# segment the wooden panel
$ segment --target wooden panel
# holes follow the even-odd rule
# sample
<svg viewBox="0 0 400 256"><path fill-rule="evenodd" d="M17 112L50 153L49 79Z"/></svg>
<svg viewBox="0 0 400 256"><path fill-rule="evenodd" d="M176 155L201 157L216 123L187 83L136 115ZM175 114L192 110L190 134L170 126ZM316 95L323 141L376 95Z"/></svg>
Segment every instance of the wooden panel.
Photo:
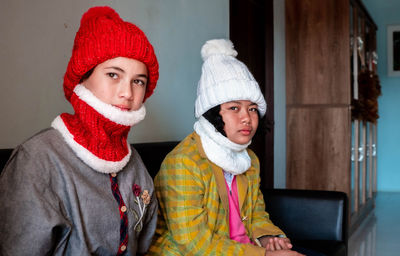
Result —
<svg viewBox="0 0 400 256"><path fill-rule="evenodd" d="M349 33L349 0L286 0L286 70L287 104L350 104L350 92L349 88L350 80L350 64L349 60L350 56L349 48L350 44Z"/></svg>
<svg viewBox="0 0 400 256"><path fill-rule="evenodd" d="M350 157L351 151L350 147L351 131L350 108L304 107L306 108L287 108L288 123L287 130L288 135L287 146L287 188L329 190L342 191L350 194Z"/></svg>

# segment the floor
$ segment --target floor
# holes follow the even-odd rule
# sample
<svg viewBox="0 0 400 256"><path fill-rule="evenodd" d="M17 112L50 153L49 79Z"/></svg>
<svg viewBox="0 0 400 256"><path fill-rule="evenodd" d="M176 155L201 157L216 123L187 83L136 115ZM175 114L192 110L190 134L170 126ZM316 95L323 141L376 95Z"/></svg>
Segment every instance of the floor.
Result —
<svg viewBox="0 0 400 256"><path fill-rule="evenodd" d="M360 226L351 236L349 239L349 252L348 256L400 256L400 192L378 192L376 198L375 204L376 204L374 211Z"/></svg>

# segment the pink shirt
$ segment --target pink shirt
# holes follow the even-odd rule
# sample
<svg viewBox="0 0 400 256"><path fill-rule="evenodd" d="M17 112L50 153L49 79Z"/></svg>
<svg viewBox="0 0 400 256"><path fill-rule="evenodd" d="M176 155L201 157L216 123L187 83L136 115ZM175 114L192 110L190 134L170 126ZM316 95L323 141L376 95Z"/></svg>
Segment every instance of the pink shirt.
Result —
<svg viewBox="0 0 400 256"><path fill-rule="evenodd" d="M232 181L231 185L231 189L229 189L229 186L226 180L225 181L226 186L228 194L229 202L229 221L230 239L236 241L240 243L252 243L248 236L247 236L245 227L241 219L239 205L237 185L235 176L234 175Z"/></svg>

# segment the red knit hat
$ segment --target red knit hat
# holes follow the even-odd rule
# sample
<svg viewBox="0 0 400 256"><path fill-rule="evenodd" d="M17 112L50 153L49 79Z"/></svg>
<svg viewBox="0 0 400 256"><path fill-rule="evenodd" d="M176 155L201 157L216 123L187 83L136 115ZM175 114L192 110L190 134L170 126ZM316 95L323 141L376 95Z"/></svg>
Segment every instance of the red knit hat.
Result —
<svg viewBox="0 0 400 256"><path fill-rule="evenodd" d="M118 14L111 7L92 7L82 17L79 30L76 34L71 58L68 65L64 78L64 93L69 102L75 86L80 82L82 76L97 65L109 59L120 57L125 57L135 59L142 62L147 66L149 78L144 99L144 101L154 92L159 75L158 70L159 68L157 59L155 55L154 50L143 31L133 24L122 20Z"/></svg>

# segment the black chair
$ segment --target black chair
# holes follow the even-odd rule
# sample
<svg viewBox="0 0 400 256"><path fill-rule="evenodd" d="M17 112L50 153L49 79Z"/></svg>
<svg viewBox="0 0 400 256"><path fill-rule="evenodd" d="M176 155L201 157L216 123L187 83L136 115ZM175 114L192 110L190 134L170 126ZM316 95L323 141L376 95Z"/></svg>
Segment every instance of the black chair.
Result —
<svg viewBox="0 0 400 256"><path fill-rule="evenodd" d="M152 178L154 179L160 168L162 162L168 153L174 149L174 147L180 142L174 141L167 142L159 142L141 143L131 144L138 152L141 157L143 162Z"/></svg>
<svg viewBox="0 0 400 256"><path fill-rule="evenodd" d="M348 213L348 199L346 194L342 192L332 191L300 190L282 189L265 189L263 192L267 211L270 215L270 219L285 232L295 246L302 247L326 254L328 256L343 256L347 255L348 227L347 219Z"/></svg>

